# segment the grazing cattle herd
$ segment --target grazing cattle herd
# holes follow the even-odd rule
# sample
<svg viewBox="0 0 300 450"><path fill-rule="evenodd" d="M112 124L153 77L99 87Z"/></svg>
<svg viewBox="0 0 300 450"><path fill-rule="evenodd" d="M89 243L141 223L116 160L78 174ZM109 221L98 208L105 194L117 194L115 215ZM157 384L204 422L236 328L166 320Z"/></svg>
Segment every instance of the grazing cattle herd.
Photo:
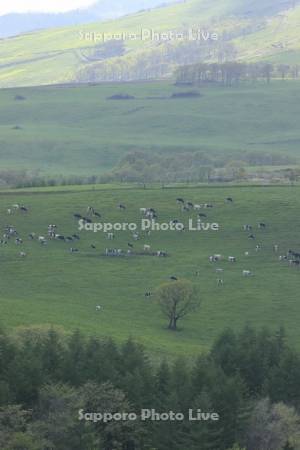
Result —
<svg viewBox="0 0 300 450"><path fill-rule="evenodd" d="M86 254L90 251L97 252L99 244L89 243L85 251L76 247L76 243L82 239L79 233L74 231L77 222L73 223L71 232L60 234L59 225L51 223L43 230L33 230L27 236L21 236L16 226L10 223L5 225L0 243L2 245L8 245L12 243L21 249L25 242L36 242L42 246L49 246L54 241L61 242L66 251L72 254L82 253ZM120 257L149 256L166 258L173 255L164 249L153 248L154 244L149 242L151 238L151 230L143 232L136 231L130 232L130 243L126 236L126 248L119 248L107 247L99 251L99 257ZM249 249L243 253L244 257L249 257L257 252L263 252L266 247L263 242L265 232L270 228L268 224L259 220L256 224L241 224L241 231L245 232L246 240L255 241L249 245ZM213 269L217 276L217 286L224 286L225 282L224 273L231 270L229 265L221 266L223 262L231 263L233 268L236 263L243 260L242 255L230 254L226 256L221 253L214 253L208 257L208 264L219 265ZM194 203L179 197L174 202L178 214L187 212L196 214L201 219L208 216L202 210L210 210L216 206L212 203ZM279 262L285 263L292 267L300 268L300 252L288 249L277 257ZM103 216L92 206L87 206L84 216L77 212L72 214L73 219L89 224ZM21 204L12 204L6 211L12 223L14 215L27 215L31 213L31 208ZM141 216L155 222L158 218L159 212L154 207L140 207L138 210ZM241 267L241 276L245 278L253 277L255 273L253 267ZM105 235L107 241L114 241L118 232L109 232ZM27 251L22 250L17 253L20 258L24 259L30 256L27 244ZM116 207L123 215L128 209L123 203L119 203ZM235 204L233 197L227 197L224 203L232 208ZM278 254L280 247L279 243L273 243L272 248L274 254ZM169 217L170 223L175 224L179 223L179 219L175 217ZM168 278L173 281L178 280L178 276L173 275ZM147 291L144 296L148 298L152 296L151 292ZM202 271L196 270L195 275L200 276ZM97 305L95 310L100 311L102 306ZM261 242L257 243L258 234ZM147 239L145 244L142 239ZM184 227L181 231L185 231Z"/></svg>

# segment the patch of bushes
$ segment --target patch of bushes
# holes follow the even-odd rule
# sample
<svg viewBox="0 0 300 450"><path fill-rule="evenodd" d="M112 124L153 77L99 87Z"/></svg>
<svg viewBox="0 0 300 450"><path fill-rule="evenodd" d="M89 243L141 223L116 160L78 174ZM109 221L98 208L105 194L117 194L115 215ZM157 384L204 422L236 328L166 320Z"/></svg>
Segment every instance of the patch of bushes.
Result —
<svg viewBox="0 0 300 450"><path fill-rule="evenodd" d="M117 94L113 95L107 98L109 100L134 100L135 98L134 96L127 94Z"/></svg>
<svg viewBox="0 0 300 450"><path fill-rule="evenodd" d="M95 184L100 182L100 176L93 175L89 176L69 175L71 176L58 176L54 177L46 176L41 175L37 169L37 171L17 170L2 170L0 173L0 185L4 187L20 188L43 187L59 186L76 185L80 185Z"/></svg>
<svg viewBox="0 0 300 450"><path fill-rule="evenodd" d="M26 97L23 96L18 94L18 96L17 94L14 98L15 101L22 101L26 100Z"/></svg>
<svg viewBox="0 0 300 450"><path fill-rule="evenodd" d="M196 98L201 97L201 94L199 92L195 91L186 91L188 92L183 92L173 93L171 96L171 98L175 99L188 98Z"/></svg>

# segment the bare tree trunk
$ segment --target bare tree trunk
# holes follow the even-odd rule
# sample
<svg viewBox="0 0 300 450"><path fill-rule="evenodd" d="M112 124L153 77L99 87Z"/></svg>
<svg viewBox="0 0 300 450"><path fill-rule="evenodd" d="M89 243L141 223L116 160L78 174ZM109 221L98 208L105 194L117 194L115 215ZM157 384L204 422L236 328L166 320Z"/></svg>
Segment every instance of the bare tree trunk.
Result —
<svg viewBox="0 0 300 450"><path fill-rule="evenodd" d="M177 329L177 318L173 317L170 320L168 328L171 330L176 331Z"/></svg>

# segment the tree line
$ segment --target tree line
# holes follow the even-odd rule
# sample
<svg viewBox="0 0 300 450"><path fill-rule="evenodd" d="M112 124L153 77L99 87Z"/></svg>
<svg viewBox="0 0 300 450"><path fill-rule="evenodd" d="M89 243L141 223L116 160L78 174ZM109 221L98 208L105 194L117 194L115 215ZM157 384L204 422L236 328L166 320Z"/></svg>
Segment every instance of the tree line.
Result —
<svg viewBox="0 0 300 450"><path fill-rule="evenodd" d="M150 152L145 150L128 152L112 170L102 175L100 179L102 183L117 182L134 182L147 183L151 182L170 183L182 182L186 183L191 182L207 182L214 181L222 171L221 181L233 181L247 178L247 166L258 166L262 165L277 166L296 165L297 159L283 153L255 152L228 152L222 154L215 151L193 151L189 150L183 151L176 148L170 148L162 152L158 150Z"/></svg>
<svg viewBox="0 0 300 450"><path fill-rule="evenodd" d="M297 158L282 152L228 152L222 154L216 151L196 151L188 149L184 151L175 147L170 147L163 152L158 148L154 151L150 152L146 150L133 150L125 154L112 169L102 173L87 175L64 175L60 176L44 175L38 170L0 170L0 186L18 188L49 187L75 185L84 185L117 182L132 182L143 183L210 182L222 177L223 181L229 180L233 181L247 178L247 166L293 166L297 164ZM296 168L293 173L295 178L299 179L299 172ZM293 169L289 169L290 174Z"/></svg>
<svg viewBox="0 0 300 450"><path fill-rule="evenodd" d="M250 64L237 62L214 63L209 64L205 63L200 63L187 65L183 65L177 68L175 72L175 76L177 84L188 84L199 85L205 83L216 83L228 86L244 81L256 82L260 80L265 80L268 84L272 79L277 78L285 79L287 78L298 79L299 77L300 66L296 65L280 64L276 65L268 62L260 62Z"/></svg>
<svg viewBox="0 0 300 450"><path fill-rule="evenodd" d="M14 335L0 331L0 449L5 450L177 450L227 450L231 449L262 450L296 450L300 448L300 354L287 345L284 329L275 333L265 330L257 331L247 326L239 334L227 329L217 338L210 352L192 361L183 358L163 360L159 363L153 363L142 346L130 339L118 347L112 339L85 338L78 330L67 336L52 328L47 331L40 332L30 329ZM159 412L172 411L186 413L189 408L219 413L220 421L191 422L186 419L180 422L164 421L117 421L108 423L79 420L79 411L104 412L138 412L143 408L153 408Z"/></svg>

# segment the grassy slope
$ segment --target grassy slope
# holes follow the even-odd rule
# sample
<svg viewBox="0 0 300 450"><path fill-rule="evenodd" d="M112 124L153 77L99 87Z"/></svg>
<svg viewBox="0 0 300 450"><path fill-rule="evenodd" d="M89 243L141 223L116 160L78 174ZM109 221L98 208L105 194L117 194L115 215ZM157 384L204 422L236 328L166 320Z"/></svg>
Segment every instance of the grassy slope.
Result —
<svg viewBox="0 0 300 450"><path fill-rule="evenodd" d="M272 328L285 325L291 343L299 347L300 332L298 325L300 310L298 295L300 286L299 271L282 264L272 250L273 243L280 243L280 253L299 246L298 232L300 223L298 212L300 205L299 188L218 188L151 190L104 188L94 190L68 189L65 193L51 190L23 193L15 191L0 194L1 229L9 222L15 225L25 240L22 249L28 253L27 259L21 260L17 255L21 249L12 242L0 248L0 264L6 276L1 279L0 296L0 319L7 327L57 325L69 330L79 328L88 334L109 335L121 341L130 335L144 343L153 353L170 355L181 354L192 355L209 347L217 334L227 326L238 329L248 322L256 326L268 326ZM102 214L105 221L140 221L139 207L152 206L158 210L160 222L176 218L187 220L180 211L175 200L178 195L194 202L212 201L216 207L208 213L208 220L220 222L220 233L154 233L134 245L140 251L144 243L150 243L153 249L166 249L171 257L160 259L156 257L106 258L99 255L108 244L105 235L82 232L78 247L81 253L71 255L68 251L70 244L50 241L48 248L27 240L27 234L33 231L45 235L48 223L57 223L60 233L71 234L78 230L72 215L75 211L84 213L87 205L93 204ZM171 333L164 328L165 323L154 301L145 300L143 292L154 289L172 275L187 278L195 283L203 302L201 309L183 321L181 332ZM223 288L217 288L214 267L208 261L208 255L220 252L225 255L234 255L239 259L235 266L223 261L225 284ZM263 249L259 254L254 251L255 245L242 230L243 223L256 223L262 220L268 224L268 231L257 231L257 242L263 243ZM6 216L5 209L15 202L21 202L31 207L28 216ZM126 232L119 232L112 246L126 248L131 236ZM255 277L246 279L240 275L243 269L253 270ZM226 205L223 198L228 195L234 196L235 205ZM127 204L127 211L121 214L115 206L121 202ZM103 311L97 315L94 308L98 304L103 305ZM90 248L91 243L98 245L95 254ZM250 257L243 256L246 250L250 250ZM195 276L195 270L200 270L200 277Z"/></svg>
<svg viewBox="0 0 300 450"><path fill-rule="evenodd" d="M97 174L114 166L120 158L130 150L161 151L179 152L197 150L235 155L236 160L243 151L284 152L298 156L300 137L298 124L300 95L298 82L275 82L268 86L262 85L234 88L200 88L203 97L194 99L150 99L146 97L169 97L176 88L167 83L112 85L61 89L53 87L36 89L0 90L0 147L1 169L12 168L40 169L47 174ZM137 99L130 101L107 101L107 97L120 91L135 95ZM14 101L16 93L26 96L26 101ZM22 130L13 130L14 125L22 126Z"/></svg>
<svg viewBox="0 0 300 450"><path fill-rule="evenodd" d="M91 42L80 39L79 31L92 32L116 33L122 31L129 31L138 33L142 27L163 30L176 28L182 24L182 17L190 23L193 17L189 10L191 5L183 3L166 8L154 10L150 12L140 13L105 23L98 23L82 26L70 27L33 33L0 42L0 50L1 66L0 81L2 86L9 86L20 83L24 85L62 82L71 80L80 63L79 55L76 51L92 46ZM42 58L46 58L51 69L49 74L42 72L42 79L40 80L40 69L45 65ZM63 59L67 56L67 63L62 65L60 61L61 55Z"/></svg>
<svg viewBox="0 0 300 450"><path fill-rule="evenodd" d="M239 57L246 60L250 60L266 59L274 62L281 63L298 64L300 60L299 56L300 44L300 36L299 32L300 20L300 7L289 10L283 14L279 14L268 20L264 29L246 37L246 39L241 38L233 40L233 42L239 49L240 53ZM274 51L272 45L277 43L282 43L285 48ZM289 56L285 57L287 53Z"/></svg>
<svg viewBox="0 0 300 450"><path fill-rule="evenodd" d="M187 2L136 14L113 21L80 26L46 30L0 41L0 86L7 87L18 85L29 85L66 82L73 80L78 69L84 67L84 63L81 57L81 52L87 47L91 47L94 43L80 39L79 31L115 33L122 31L138 32L143 28L151 28L157 31L163 31L184 28L193 26L200 27L213 21L213 31L237 30L252 23L253 18L234 16L248 9L246 5L238 0L223 0L217 3L213 3L208 0L189 0ZM239 39L233 41L239 51L238 57L257 59L273 57L277 60L284 58L284 53L300 49L299 24L300 7L284 13L284 19L277 16L267 20L262 31L258 31ZM128 56L130 58L135 55L134 51L140 47L140 43L127 42ZM285 42L286 46L284 52L273 49L272 44L280 41ZM259 1L255 6L259 17L260 5ZM263 3L269 6L271 12L272 3L268 0ZM249 7L254 3L249 1ZM294 62L300 62L298 57Z"/></svg>

